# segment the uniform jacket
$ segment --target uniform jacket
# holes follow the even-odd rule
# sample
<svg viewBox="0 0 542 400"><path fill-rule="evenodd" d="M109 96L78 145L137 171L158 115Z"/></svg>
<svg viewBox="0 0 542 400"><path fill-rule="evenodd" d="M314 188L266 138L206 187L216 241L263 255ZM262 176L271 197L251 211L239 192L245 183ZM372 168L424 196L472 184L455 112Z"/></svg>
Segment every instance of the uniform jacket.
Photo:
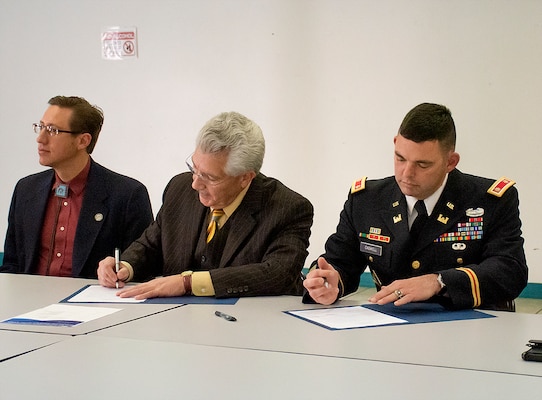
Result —
<svg viewBox="0 0 542 400"><path fill-rule="evenodd" d="M138 181L111 171L92 160L75 237L72 264L72 277L97 278L98 262L109 255L113 255L115 246L124 249L134 240L140 236L143 231L153 220L151 205L146 187ZM5 241L3 265L0 272L33 273L38 262L42 226L47 203L55 177L54 170L50 169L21 179L16 185L11 202L8 220L8 228Z"/></svg>
<svg viewBox="0 0 542 400"><path fill-rule="evenodd" d="M350 194L344 206L336 232L326 241L324 258L338 270L344 285L345 295L358 289L360 275L368 266L376 275L384 286L396 280L432 273L441 273L447 291L446 298L438 299L451 308L491 307L495 303L515 299L526 285L528 272L524 252L518 206L518 191L512 186L503 191L494 190L500 197L488 192L494 181L453 170L449 175L446 185L416 244L409 241L408 214L406 200L393 177L377 180L367 181L364 189Z"/></svg>
<svg viewBox="0 0 542 400"><path fill-rule="evenodd" d="M313 216L313 208L310 202L275 179L258 174L252 182L242 202L226 223L229 227L224 250L219 263L209 268L216 297L271 295L287 294L299 296L302 292L300 273L306 259ZM134 270L134 280L140 281L161 275L178 274L187 270L194 270L195 249L202 237L202 231L207 223L209 209L200 203L197 192L191 188L192 176L189 172L171 178L163 194L163 204L154 223L123 253L122 258L130 263Z"/></svg>

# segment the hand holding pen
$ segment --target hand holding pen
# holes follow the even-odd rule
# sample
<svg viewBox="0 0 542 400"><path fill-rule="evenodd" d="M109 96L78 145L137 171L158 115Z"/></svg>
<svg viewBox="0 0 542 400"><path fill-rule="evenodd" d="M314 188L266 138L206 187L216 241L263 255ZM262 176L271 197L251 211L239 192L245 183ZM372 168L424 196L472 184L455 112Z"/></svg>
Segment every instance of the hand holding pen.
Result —
<svg viewBox="0 0 542 400"><path fill-rule="evenodd" d="M318 268L311 270L303 282L303 286L308 290L310 296L317 302L321 304L328 305L333 303L337 300L339 293L338 282L339 284L339 274L322 256L318 260Z"/></svg>
<svg viewBox="0 0 542 400"><path fill-rule="evenodd" d="M99 262L97 272L98 280L101 286L113 288L121 288L125 286L125 281L129 278L130 272L120 260L120 251L115 250L115 257L109 256Z"/></svg>

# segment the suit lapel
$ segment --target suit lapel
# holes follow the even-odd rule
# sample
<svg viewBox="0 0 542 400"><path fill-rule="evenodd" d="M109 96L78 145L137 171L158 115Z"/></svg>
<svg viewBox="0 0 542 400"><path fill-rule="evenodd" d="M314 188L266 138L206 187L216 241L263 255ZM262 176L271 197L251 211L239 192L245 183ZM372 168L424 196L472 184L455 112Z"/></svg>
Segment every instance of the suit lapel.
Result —
<svg viewBox="0 0 542 400"><path fill-rule="evenodd" d="M162 240L164 263L169 268L174 268L179 265L184 269L188 269L192 266L195 255L198 253L198 249L205 245L203 243L199 243L200 239L204 241L203 237L206 225L209 208L204 206L199 200L198 192L192 189L189 182L192 182L191 173L189 178L181 177L172 184L170 183L166 189L164 196L164 201L155 221L150 227L154 227L157 223L162 226L161 231L164 236ZM171 226L182 228L182 234L178 236L175 229L164 229ZM182 237L182 245L179 244L179 237Z"/></svg>
<svg viewBox="0 0 542 400"><path fill-rule="evenodd" d="M388 228L392 233L394 242L408 240L408 211L405 197L401 192L398 186L394 184L389 194L384 196L383 202L386 206L382 213L383 218ZM384 199L391 199L390 203L386 205Z"/></svg>
<svg viewBox="0 0 542 400"><path fill-rule="evenodd" d="M205 232L208 221L209 208L204 206L199 200L198 192L191 189L193 193L193 204L186 208L194 211L193 212L177 214L175 215L182 217L182 220L178 222L180 226L186 226L186 234L183 239L189 242L185 245L181 246L176 246L174 250L175 254L175 261L172 263L179 263L184 266L190 266L193 261L194 253L198 247L199 241L202 235L206 236ZM179 195L179 199L183 196Z"/></svg>
<svg viewBox="0 0 542 400"><path fill-rule="evenodd" d="M106 204L106 200L109 195L105 185L102 171L99 165L92 161L85 189L84 197L75 235L72 265L72 276L78 276L86 263L97 238L104 224L108 217L110 211ZM112 251L116 244L111 242Z"/></svg>
<svg viewBox="0 0 542 400"><path fill-rule="evenodd" d="M224 251L220 263L220 267L223 267L231 261L235 254L242 246L242 244L246 239L254 230L258 223L256 215L262 208L262 197L263 193L261 176L259 174L253 181L243 200L237 209L229 219L227 223L231 223L235 228L230 230L227 239Z"/></svg>
<svg viewBox="0 0 542 400"><path fill-rule="evenodd" d="M54 178L54 173L51 168L43 177L43 178L36 188L32 188L32 193L28 195L25 193L26 198L24 206L22 208L24 211L23 228L25 231L25 248L32 249L32 251L25 254L25 273L32 273L32 268L37 265L41 239L41 234L45 212Z"/></svg>

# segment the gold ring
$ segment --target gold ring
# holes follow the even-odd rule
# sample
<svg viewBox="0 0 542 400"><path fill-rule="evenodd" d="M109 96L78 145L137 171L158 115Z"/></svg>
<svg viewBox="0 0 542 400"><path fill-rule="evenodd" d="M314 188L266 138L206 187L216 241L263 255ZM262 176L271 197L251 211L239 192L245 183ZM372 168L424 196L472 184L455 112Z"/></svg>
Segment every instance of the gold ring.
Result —
<svg viewBox="0 0 542 400"><path fill-rule="evenodd" d="M397 299L400 299L405 296L404 295L401 291L402 290L395 290L394 293L397 297Z"/></svg>

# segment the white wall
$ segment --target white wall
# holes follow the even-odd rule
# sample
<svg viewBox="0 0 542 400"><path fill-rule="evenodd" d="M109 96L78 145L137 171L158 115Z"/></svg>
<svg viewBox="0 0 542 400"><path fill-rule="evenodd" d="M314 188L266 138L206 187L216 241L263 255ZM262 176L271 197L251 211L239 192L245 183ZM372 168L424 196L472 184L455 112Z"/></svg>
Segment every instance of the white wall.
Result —
<svg viewBox="0 0 542 400"><path fill-rule="evenodd" d="M196 133L209 118L222 111L238 110L259 123L268 141L263 173L276 177L311 200L316 208L308 263L323 251L324 240L333 232L351 181L365 174L374 179L392 174L392 138L406 112L421 101L439 102L452 108L458 131L458 150L462 156L460 170L495 178L506 175L518 182L531 282L542 282L540 225L542 218L536 205L541 198L539 134L539 118L542 101L542 1L331 0L105 0L0 0L0 171L0 244L4 241L9 203L16 180L40 169L31 123L40 120L49 98L57 94L82 96L105 109L106 121L94 155L96 161L142 181L148 187L156 214L160 205L163 188L171 176L185 170L184 159L191 153ZM138 28L139 58L127 61L106 61L101 58L101 28L118 25Z"/></svg>

